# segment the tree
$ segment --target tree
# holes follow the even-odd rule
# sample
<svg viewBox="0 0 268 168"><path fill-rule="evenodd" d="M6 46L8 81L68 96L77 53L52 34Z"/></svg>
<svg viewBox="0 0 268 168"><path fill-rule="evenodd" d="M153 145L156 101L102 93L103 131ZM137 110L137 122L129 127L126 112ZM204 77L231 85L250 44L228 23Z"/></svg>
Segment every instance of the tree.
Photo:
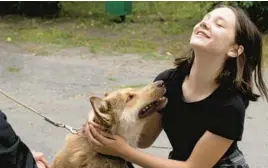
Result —
<svg viewBox="0 0 268 168"><path fill-rule="evenodd" d="M233 1L231 2L213 2L210 8L208 9L210 10L216 6L222 4L228 5L237 6L244 10L250 18L255 24L262 33L264 33L268 32L268 2L264 1Z"/></svg>
<svg viewBox="0 0 268 168"><path fill-rule="evenodd" d="M41 17L51 17L58 16L59 13L61 8L60 3L61 2L55 1L51 1L53 2L47 1L43 1L45 2L39 1L35 2L29 1L19 1L15 2L11 1L12 2L6 1L2 1L4 2L0 2L0 13L1 15L12 14L17 14L34 17L34 16Z"/></svg>

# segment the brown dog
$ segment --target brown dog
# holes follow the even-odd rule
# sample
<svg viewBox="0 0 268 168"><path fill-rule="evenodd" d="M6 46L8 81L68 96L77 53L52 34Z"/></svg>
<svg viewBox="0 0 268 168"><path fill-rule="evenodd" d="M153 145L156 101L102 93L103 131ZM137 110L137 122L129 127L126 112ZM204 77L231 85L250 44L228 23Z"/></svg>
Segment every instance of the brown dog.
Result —
<svg viewBox="0 0 268 168"><path fill-rule="evenodd" d="M166 91L165 87L162 81L158 81L141 88L133 88L121 89L105 95L103 99L96 97L91 97L90 101L93 110L89 114L87 122L92 120L104 127L106 131L112 134L116 134L124 137L131 146L136 147L142 130L146 122L153 113L163 108L167 104L167 99L163 96ZM80 134L76 135L69 135L66 137L65 144L59 153L55 157L51 168L127 168L126 162L122 159L104 155L97 153L94 151L85 134Z"/></svg>

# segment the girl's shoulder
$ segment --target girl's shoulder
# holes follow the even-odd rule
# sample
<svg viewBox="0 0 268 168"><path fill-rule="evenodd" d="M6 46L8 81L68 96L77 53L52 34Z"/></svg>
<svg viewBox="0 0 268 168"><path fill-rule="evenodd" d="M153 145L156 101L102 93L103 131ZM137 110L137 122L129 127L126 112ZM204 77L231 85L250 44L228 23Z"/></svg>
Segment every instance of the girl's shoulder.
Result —
<svg viewBox="0 0 268 168"><path fill-rule="evenodd" d="M170 83L175 80L182 79L184 79L185 75L187 75L189 70L188 69L187 63L185 62L186 63L181 63L181 65L174 68L167 69L161 72L155 77L154 81L161 80L163 80L165 83L166 84Z"/></svg>

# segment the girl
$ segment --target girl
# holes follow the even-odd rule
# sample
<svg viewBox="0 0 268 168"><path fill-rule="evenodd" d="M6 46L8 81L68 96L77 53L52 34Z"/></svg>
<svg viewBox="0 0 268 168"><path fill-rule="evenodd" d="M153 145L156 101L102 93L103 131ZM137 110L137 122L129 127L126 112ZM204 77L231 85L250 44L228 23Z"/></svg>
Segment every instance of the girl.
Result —
<svg viewBox="0 0 268 168"><path fill-rule="evenodd" d="M117 156L143 167L158 168L221 168L225 167L232 168L249 168L242 153L236 143L242 139L246 107L247 108L250 101L256 101L260 95L253 93L253 72L255 72L254 77L255 83L261 94L267 98L267 89L263 80L261 71L262 57L262 39L259 31L242 10L236 7L226 6L221 6L208 13L204 17L194 28L191 36L190 43L191 48L190 57L180 58L175 60L176 68L167 70L159 74L155 80L163 80L167 89L166 96L168 99L168 103L164 109L159 113L159 117L149 122L144 129L139 146L141 148L149 147L156 139L162 129L166 132L173 149L169 156L169 159L164 159L152 156L135 149L128 145L122 137L108 135L104 133L102 135L93 127L97 124L90 124L88 131L89 140L95 145L97 151L101 153Z"/></svg>

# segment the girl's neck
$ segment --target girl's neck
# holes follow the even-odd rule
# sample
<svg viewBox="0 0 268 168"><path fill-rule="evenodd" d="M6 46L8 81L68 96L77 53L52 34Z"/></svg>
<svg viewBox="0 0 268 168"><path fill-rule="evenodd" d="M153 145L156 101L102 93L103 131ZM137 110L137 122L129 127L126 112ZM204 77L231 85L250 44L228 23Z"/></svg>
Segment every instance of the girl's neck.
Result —
<svg viewBox="0 0 268 168"><path fill-rule="evenodd" d="M204 92L213 90L219 85L216 83L216 79L220 71L223 64L223 61L220 59L216 59L221 57L220 56L208 53L200 52L195 52L195 56L193 64L191 68L190 73L187 79L188 87L189 85L192 90L199 92Z"/></svg>

